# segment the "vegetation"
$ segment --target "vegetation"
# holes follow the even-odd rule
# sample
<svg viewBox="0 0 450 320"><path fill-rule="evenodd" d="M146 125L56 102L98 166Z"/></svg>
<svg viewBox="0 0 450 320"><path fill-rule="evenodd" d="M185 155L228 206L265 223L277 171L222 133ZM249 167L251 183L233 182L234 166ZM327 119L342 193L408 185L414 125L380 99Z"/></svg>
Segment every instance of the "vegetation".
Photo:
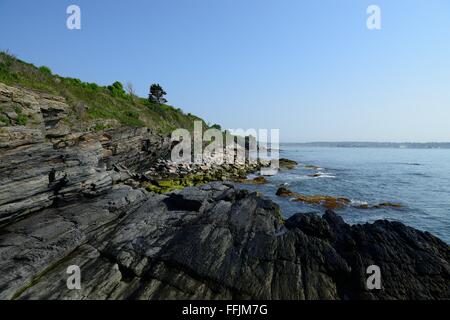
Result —
<svg viewBox="0 0 450 320"><path fill-rule="evenodd" d="M84 82L79 79L56 75L46 66L38 67L20 60L7 52L0 52L0 81L8 85L17 86L65 97L67 103L73 107L74 111L69 120L74 123L78 120L93 124L94 130L100 130L112 126L110 121L106 124L102 124L103 120L111 120L119 126L144 126L152 128L162 133L168 133L177 128L185 128L192 131L194 121L205 121L191 114L186 114L180 109L167 105L164 98L165 92L159 85L155 85L153 92L155 100L135 96L134 89L128 84L126 89L119 81L107 86L102 86L95 83ZM28 119L23 115L19 115L18 123L26 124ZM86 108L84 113L76 111L78 105L82 105ZM2 118L0 121L5 122L8 120Z"/></svg>
<svg viewBox="0 0 450 320"><path fill-rule="evenodd" d="M41 66L39 69L39 71L46 74L51 75L52 73L51 69L45 66Z"/></svg>

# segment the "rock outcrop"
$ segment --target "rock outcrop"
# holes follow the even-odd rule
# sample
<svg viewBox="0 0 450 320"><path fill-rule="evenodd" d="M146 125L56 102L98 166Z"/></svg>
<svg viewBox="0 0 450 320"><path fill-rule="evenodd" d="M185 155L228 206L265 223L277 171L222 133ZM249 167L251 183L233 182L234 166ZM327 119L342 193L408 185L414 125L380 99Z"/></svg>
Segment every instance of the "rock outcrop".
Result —
<svg viewBox="0 0 450 320"><path fill-rule="evenodd" d="M373 224L350 226L330 210L322 218L313 214L298 214L284 221L276 204L257 195L222 183L212 183L201 187L191 187L165 195L149 195L145 191L124 186L116 186L107 194L88 200L55 208L49 208L4 228L0 237L0 298L7 299L281 299L444 299L450 297L450 254L448 245L428 233L424 233L395 222L379 221ZM375 264L381 268L382 290L366 290L366 268ZM67 269L72 264L81 268L82 290L69 290L66 285Z"/></svg>
<svg viewBox="0 0 450 320"><path fill-rule="evenodd" d="M94 196L107 192L116 183L129 179L137 172L143 171L157 160L167 156L170 151L170 139L159 135L146 128L123 128L107 130L100 132L84 132L69 128L66 124L71 109L63 98L7 86L0 83L0 110L3 115L20 114L28 118L26 125L17 125L10 116L9 121L11 125L0 127L0 181L0 226L62 201L71 201L81 196Z"/></svg>
<svg viewBox="0 0 450 320"><path fill-rule="evenodd" d="M11 125L24 125L45 132L45 137L50 138L55 138L67 135L70 131L69 125L63 121L68 116L70 108L63 97L43 93L39 93L25 89L13 87L0 83L0 114L2 121L0 127Z"/></svg>
<svg viewBox="0 0 450 320"><path fill-rule="evenodd" d="M0 129L0 140L3 146L0 150L0 178L2 182L0 186L0 225L4 224L28 214L50 206L59 201L71 201L80 196L93 196L101 194L111 189L114 184L131 178L133 174L167 152L170 145L169 141L144 129L132 129L112 130L99 133L72 133L64 137L64 140L50 141L44 138L41 131L24 127L8 127Z"/></svg>

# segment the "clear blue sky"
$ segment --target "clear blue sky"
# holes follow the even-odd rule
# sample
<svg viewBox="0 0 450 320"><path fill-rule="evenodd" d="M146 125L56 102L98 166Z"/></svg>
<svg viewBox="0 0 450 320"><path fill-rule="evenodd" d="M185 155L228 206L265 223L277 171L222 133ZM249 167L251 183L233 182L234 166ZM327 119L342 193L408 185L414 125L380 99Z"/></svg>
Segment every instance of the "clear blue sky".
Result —
<svg viewBox="0 0 450 320"><path fill-rule="evenodd" d="M220 123L225 128L280 128L282 141L450 141L450 0L312 0L308 1L292 0L145 0L112 1L90 0L52 1L0 0L0 49L8 49L22 59L38 65L46 65L60 75L77 77L85 81L109 84L115 81L132 82L140 95L147 96L149 83L159 82L166 90L171 104L198 115L212 123ZM366 28L366 7L371 4L379 5L382 11L382 30L372 32ZM71 31L66 28L66 7L71 4L80 5L82 14L82 29Z"/></svg>

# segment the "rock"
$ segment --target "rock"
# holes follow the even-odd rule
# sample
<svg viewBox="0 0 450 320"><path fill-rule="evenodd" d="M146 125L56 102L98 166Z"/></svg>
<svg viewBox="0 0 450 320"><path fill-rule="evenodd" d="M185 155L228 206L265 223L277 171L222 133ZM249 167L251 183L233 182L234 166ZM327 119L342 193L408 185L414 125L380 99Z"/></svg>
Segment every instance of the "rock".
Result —
<svg viewBox="0 0 450 320"><path fill-rule="evenodd" d="M0 235L0 298L7 299L275 299L449 299L450 257L448 245L429 234L418 231L396 222L380 221L370 224L350 226L331 210L322 217L312 214L298 214L284 221L276 204L248 191L236 189L231 185L215 182L199 187L191 187L166 195L150 196L141 190L115 186L109 193L84 201L47 209L8 226ZM365 288L366 268L374 263L381 268L383 289L370 291ZM68 290L66 286L66 268L74 264L81 267L82 279L82 290Z"/></svg>
<svg viewBox="0 0 450 320"><path fill-rule="evenodd" d="M130 210L144 199L145 194L140 190L133 190L129 187L114 188L108 195L90 201L86 201L60 208L47 209L21 221L3 228L0 238L0 269L2 274L0 278L0 299L10 299L20 296L28 289L32 289L33 279L44 271L51 274L61 261L67 260L71 257L85 253L84 244L92 237L100 236L101 232L106 232L108 228L107 224L118 219L126 210ZM45 291L39 290L35 294L41 297L56 294L50 290L54 285L53 280L46 283ZM56 273L61 286L65 286L64 269L61 274ZM107 267L106 262L101 268ZM83 258L89 260L89 256ZM70 293L66 286L66 292Z"/></svg>
<svg viewBox="0 0 450 320"><path fill-rule="evenodd" d="M279 158L279 167L282 169L291 169L295 168L298 164L296 161L290 160L285 158L281 158L280 160Z"/></svg>
<svg viewBox="0 0 450 320"><path fill-rule="evenodd" d="M38 129L32 129L20 126L0 128L0 178L2 182L0 186L0 226L59 202L67 202L83 196L95 196L109 191L114 184L130 179L133 175L129 168L133 171L144 170L150 166L156 157L160 157L168 151L165 139L146 130L126 129L111 130L107 133L98 133L72 134L54 142L45 141L42 132Z"/></svg>
<svg viewBox="0 0 450 320"><path fill-rule="evenodd" d="M348 286L347 298L356 299L448 299L450 295L450 287L442 282L450 279L450 270L449 266L450 256L449 246L437 238L426 232L422 232L406 226L402 223L379 220L372 224L355 225L351 226L345 224L341 218L329 210L324 216L335 236L334 247L338 248L340 255L347 261L351 262L353 283L360 281L359 287L362 287L368 263L380 266L382 279L382 290L363 290L355 292Z"/></svg>
<svg viewBox="0 0 450 320"><path fill-rule="evenodd" d="M21 126L16 126L12 127L6 127L0 128L0 149L3 153L3 150L15 148L19 147L23 145L33 144L43 142L44 138L41 131L36 129L32 129Z"/></svg>
<svg viewBox="0 0 450 320"><path fill-rule="evenodd" d="M66 103L64 98L20 88L13 87L0 83L0 100L4 101L2 104L3 113L16 124L20 124L20 118L27 119L27 126L31 129L36 129L41 130L43 136L50 138L63 136L69 133L70 129L64 122L68 115L70 108Z"/></svg>
<svg viewBox="0 0 450 320"><path fill-rule="evenodd" d="M263 176L258 176L260 177L256 177L252 180L254 184L266 184L268 182L266 178Z"/></svg>
<svg viewBox="0 0 450 320"><path fill-rule="evenodd" d="M321 218L320 216L315 213L307 213L303 214L297 214L288 219L285 224L287 228L291 228L295 227L301 229L306 235L319 238L325 240L333 241L335 238L334 234L326 220Z"/></svg>
<svg viewBox="0 0 450 320"><path fill-rule="evenodd" d="M385 202L384 203L376 204L377 205L362 204L357 206L357 208L362 209L376 209L389 208L400 209L404 207L403 205L399 203Z"/></svg>
<svg viewBox="0 0 450 320"><path fill-rule="evenodd" d="M314 195L310 196L308 195L296 194L294 199L292 200L306 203L311 204L321 205L328 209L339 209L344 207L350 204L352 200L342 197L337 197L322 195Z"/></svg>
<svg viewBox="0 0 450 320"><path fill-rule="evenodd" d="M324 208L333 210L340 209L344 207L352 205L352 201L350 199L343 197L337 197L325 195L305 195L290 191L290 190L284 187L279 187L276 193L277 196L284 197L292 197L294 201L304 202L304 203L323 206ZM375 205L363 204L357 205L353 205L359 209L378 209L387 207L396 208L398 209L403 208L403 205L397 203L386 202Z"/></svg>
<svg viewBox="0 0 450 320"><path fill-rule="evenodd" d="M297 194L291 191L284 187L279 187L276 193L277 196L286 197L291 197L297 195Z"/></svg>
<svg viewBox="0 0 450 320"><path fill-rule="evenodd" d="M305 169L316 170L322 169L320 167L311 165L305 165Z"/></svg>
<svg viewBox="0 0 450 320"><path fill-rule="evenodd" d="M351 204L351 200L344 197L336 197L324 195L305 195L293 192L284 187L280 187L276 193L277 196L286 197L293 197L293 201L297 201L315 205L321 205L327 209L338 209L342 208Z"/></svg>
<svg viewBox="0 0 450 320"><path fill-rule="evenodd" d="M10 112L3 112L3 114L7 116L10 120L16 120L18 119L18 115L17 113L13 111L8 111Z"/></svg>
<svg viewBox="0 0 450 320"><path fill-rule="evenodd" d="M403 206L402 204L389 202L384 202L386 203L381 203L373 206L373 208L381 208L385 207L398 208L402 208Z"/></svg>
<svg viewBox="0 0 450 320"><path fill-rule="evenodd" d="M319 173L314 173L316 174L310 174L306 176L311 177L313 178L323 176Z"/></svg>
<svg viewBox="0 0 450 320"><path fill-rule="evenodd" d="M266 178L263 176L259 176L252 179L237 179L237 181L243 184L247 184L260 185L265 184L268 182Z"/></svg>

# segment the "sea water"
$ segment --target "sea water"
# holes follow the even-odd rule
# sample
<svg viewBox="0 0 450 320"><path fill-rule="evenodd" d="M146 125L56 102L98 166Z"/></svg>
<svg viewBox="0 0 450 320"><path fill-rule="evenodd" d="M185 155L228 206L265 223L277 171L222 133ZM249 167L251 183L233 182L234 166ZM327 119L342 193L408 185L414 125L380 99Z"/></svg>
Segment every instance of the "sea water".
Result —
<svg viewBox="0 0 450 320"><path fill-rule="evenodd" d="M432 233L450 244L450 149L410 149L388 148L350 148L328 147L306 147L294 144L281 144L280 157L297 161L299 165L293 170L281 170L277 175L269 177L267 185L243 185L242 187L259 191L280 205L283 215L287 218L298 212L312 212L323 213L325 209L320 206L307 204L275 196L278 187L283 186L297 193L309 195L327 195L351 199L352 205L336 210L348 224L372 222L379 219L385 219L402 222L409 226ZM373 205L386 202L399 203L403 208L358 209L357 206L366 204ZM318 167L312 169L307 166Z"/></svg>

